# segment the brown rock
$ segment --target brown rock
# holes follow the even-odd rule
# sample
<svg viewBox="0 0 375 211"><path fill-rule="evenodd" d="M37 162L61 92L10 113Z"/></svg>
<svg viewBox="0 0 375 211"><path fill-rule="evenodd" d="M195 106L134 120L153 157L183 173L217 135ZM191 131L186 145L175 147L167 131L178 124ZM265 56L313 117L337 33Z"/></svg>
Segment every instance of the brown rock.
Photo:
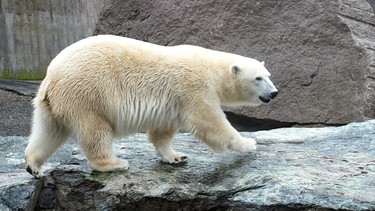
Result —
<svg viewBox="0 0 375 211"><path fill-rule="evenodd" d="M355 121L361 121L375 117L375 81L375 25L374 12L366 0L349 0L263 1L259 0L223 1L190 1L182 0L172 1L110 0L102 10L100 19L96 27L96 34L116 34L164 45L192 44L214 49L235 53L265 61L268 69L273 73L272 79L280 91L279 96L269 104L254 108L244 107L229 110L250 117L293 123L332 124L343 124Z"/></svg>

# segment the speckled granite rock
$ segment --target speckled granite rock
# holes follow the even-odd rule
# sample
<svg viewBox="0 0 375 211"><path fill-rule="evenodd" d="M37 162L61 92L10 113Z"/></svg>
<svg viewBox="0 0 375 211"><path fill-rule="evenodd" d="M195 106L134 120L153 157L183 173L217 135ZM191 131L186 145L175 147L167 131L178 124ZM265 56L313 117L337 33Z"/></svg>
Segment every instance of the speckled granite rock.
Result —
<svg viewBox="0 0 375 211"><path fill-rule="evenodd" d="M259 144L257 151L252 153L231 153L217 154L187 134L180 134L176 137L175 148L189 155L189 162L184 165L168 165L161 163L155 154L152 145L145 140L145 135L139 134L114 143L116 153L121 157L129 160L130 168L127 172L109 173L97 173L90 170L74 142L69 143L47 162L45 176L42 180L35 180L23 170L23 150L28 139L24 137L1 137L0 155L3 161L0 165L0 208L6 210L21 210L25 208L76 210L207 210L268 210L272 209L285 210L295 209L312 210L340 209L347 210L375 210L375 119L362 123L355 123L340 127L312 128L288 128L243 134L257 139Z"/></svg>

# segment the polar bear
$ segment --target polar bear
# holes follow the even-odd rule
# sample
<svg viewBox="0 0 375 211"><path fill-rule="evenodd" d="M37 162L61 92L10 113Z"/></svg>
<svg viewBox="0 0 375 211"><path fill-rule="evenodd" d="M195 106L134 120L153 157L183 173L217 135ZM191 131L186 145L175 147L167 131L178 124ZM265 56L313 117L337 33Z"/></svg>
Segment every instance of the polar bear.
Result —
<svg viewBox="0 0 375 211"><path fill-rule="evenodd" d="M216 151L230 150L244 152L256 150L256 140L243 137L231 126L222 110L220 105L250 105L255 106L270 102L278 93L263 62L233 54L190 45L170 46L161 46L124 37L109 35L98 35L81 40L64 49L51 61L44 79L33 102L34 108L32 130L25 153L27 171L38 178L42 176L41 166L51 155L71 137L77 141L87 158L88 166L94 170L104 172L128 169L128 161L117 158L112 151L112 140L139 132L147 132L148 138L153 144L162 161L171 164L187 161L187 156L172 149L172 140L176 132L184 128Z"/></svg>

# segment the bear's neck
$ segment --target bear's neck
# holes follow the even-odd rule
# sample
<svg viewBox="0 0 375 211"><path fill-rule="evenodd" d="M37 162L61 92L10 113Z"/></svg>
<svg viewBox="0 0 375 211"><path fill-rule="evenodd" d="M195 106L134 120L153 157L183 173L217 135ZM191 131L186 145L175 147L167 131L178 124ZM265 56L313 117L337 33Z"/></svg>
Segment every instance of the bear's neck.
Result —
<svg viewBox="0 0 375 211"><path fill-rule="evenodd" d="M217 84L218 88L218 95L220 99L222 105L230 105L237 104L237 101L239 101L238 97L240 92L239 87L235 82L231 74L230 75L230 71L226 71L228 72L224 72L224 74L220 75L220 80L218 80L219 84Z"/></svg>

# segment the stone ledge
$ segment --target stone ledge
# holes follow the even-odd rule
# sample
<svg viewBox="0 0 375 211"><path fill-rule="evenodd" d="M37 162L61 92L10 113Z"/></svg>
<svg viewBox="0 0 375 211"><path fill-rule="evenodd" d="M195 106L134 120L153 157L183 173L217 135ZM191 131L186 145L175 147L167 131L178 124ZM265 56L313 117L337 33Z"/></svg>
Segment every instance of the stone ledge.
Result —
<svg viewBox="0 0 375 211"><path fill-rule="evenodd" d="M190 209L205 210L211 209L228 210L260 210L279 209L288 210L292 209L317 210L337 209L350 210L375 210L375 119L362 123L355 123L340 127L312 128L287 128L243 134L241 135L256 138L259 143L258 151L251 153L231 153L217 154L187 134L180 134L176 137L175 148L189 155L189 162L184 165L163 165L156 156L152 145L147 142L144 134L139 134L114 143L115 152L121 157L129 160L130 168L127 172L109 173L92 172L87 166L84 158L79 152L75 143L71 142L58 152L46 165L47 170L40 193L32 197L33 192L37 193L42 183L23 172L23 150L28 139L24 137L3 137L1 155L4 162L0 166L0 208L12 210L30 206L42 209L88 210L92 209L127 210L141 209L166 210L186 210Z"/></svg>

